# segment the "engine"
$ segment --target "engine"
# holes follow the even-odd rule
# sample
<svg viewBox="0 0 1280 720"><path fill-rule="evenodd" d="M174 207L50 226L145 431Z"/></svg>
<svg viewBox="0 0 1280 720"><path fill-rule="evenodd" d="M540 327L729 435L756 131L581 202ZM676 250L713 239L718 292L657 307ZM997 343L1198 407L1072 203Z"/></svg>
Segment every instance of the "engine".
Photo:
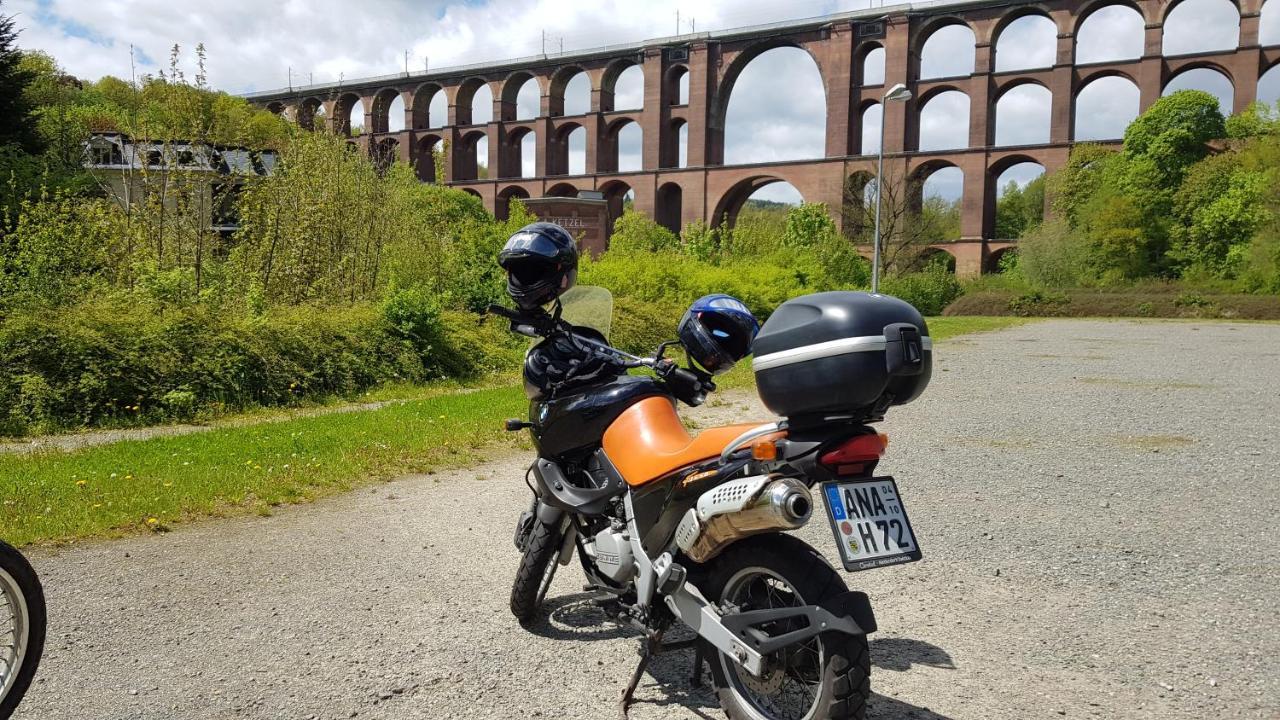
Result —
<svg viewBox="0 0 1280 720"><path fill-rule="evenodd" d="M585 545L586 552L602 575L616 582L623 583L631 579L635 567L629 537L625 531L610 527L600 531Z"/></svg>

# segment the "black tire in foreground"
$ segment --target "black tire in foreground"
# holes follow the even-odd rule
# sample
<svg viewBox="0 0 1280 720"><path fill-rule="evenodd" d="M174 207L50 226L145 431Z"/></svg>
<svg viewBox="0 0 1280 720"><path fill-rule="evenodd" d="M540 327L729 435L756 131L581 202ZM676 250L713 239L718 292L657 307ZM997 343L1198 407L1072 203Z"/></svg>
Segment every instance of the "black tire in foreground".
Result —
<svg viewBox="0 0 1280 720"><path fill-rule="evenodd" d="M0 541L0 653L7 653L0 664L0 720L7 720L18 706L29 687L35 674L43 651L46 627L46 607L42 588L36 573L26 559L15 549ZM8 667L9 662L16 662L16 668ZM17 636L25 634L25 640Z"/></svg>
<svg viewBox="0 0 1280 720"><path fill-rule="evenodd" d="M549 525L535 518L528 540L512 589L510 604L513 615L523 623L531 620L538 612L554 575L563 538L563 534L559 525Z"/></svg>
<svg viewBox="0 0 1280 720"><path fill-rule="evenodd" d="M767 656L762 678L754 678L731 658L708 646L704 646L721 706L731 720L864 720L870 688L870 657L867 637L827 632L811 641ZM751 537L730 547L712 562L704 593L713 600L738 605L742 610L816 604L848 590L841 576L816 550L794 537L780 533Z"/></svg>

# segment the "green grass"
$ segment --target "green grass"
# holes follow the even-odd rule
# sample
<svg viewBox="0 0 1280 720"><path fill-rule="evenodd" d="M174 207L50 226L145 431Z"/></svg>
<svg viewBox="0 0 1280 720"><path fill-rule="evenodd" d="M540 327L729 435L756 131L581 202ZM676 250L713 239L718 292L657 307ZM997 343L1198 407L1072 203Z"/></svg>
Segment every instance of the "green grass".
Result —
<svg viewBox="0 0 1280 720"><path fill-rule="evenodd" d="M517 381L507 386L441 394L440 389L399 388L401 400L406 394L415 398L375 409L227 426L189 435L122 442L70 452L52 450L26 455L0 455L0 537L17 545L117 536L137 532L162 532L174 525L203 517L269 513L275 505L306 502L409 472L426 472L476 463L483 457L479 451L499 443L526 442L522 433L515 439L500 428L502 418L524 416L527 402ZM930 320L931 335L939 340L965 333L997 329L1027 322L1018 318L979 318L951 317ZM750 363L743 363L721 379L724 388L751 387ZM394 399L395 390L373 393L379 399Z"/></svg>
<svg viewBox="0 0 1280 720"><path fill-rule="evenodd" d="M480 459L476 451L505 438L499 420L523 414L526 402L519 386L511 386L407 402L372 410L319 416L241 427L229 427L185 436L121 442L70 453L56 452L0 457L0 537L16 545L118 535L142 530L163 531L171 525L200 517L269 512L273 505L306 501L405 473L465 465Z"/></svg>

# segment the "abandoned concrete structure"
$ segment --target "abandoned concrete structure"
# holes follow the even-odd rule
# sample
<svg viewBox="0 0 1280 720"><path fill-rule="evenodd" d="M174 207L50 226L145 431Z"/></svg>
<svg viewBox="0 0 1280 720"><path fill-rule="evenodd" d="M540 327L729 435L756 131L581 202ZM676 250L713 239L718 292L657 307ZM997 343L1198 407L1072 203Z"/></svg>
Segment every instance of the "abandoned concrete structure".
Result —
<svg viewBox="0 0 1280 720"><path fill-rule="evenodd" d="M249 99L310 127L322 115L336 131L349 133L351 110L363 106L365 132L355 142L377 158L395 157L416 167L424 181L437 178L431 148L444 148L443 181L478 195L500 217L512 197L573 196L584 190L601 192L616 211L630 191L636 207L674 230L695 219L732 221L748 197L763 185L786 180L810 202L825 202L837 216L850 184L874 178L875 158L862 148L864 116L878 105L885 114L886 175L921 180L942 168L957 167L964 175L960 239L938 247L954 256L958 273L971 274L991 266L1009 242L994 237L996 180L1011 165L1031 161L1050 171L1062 165L1074 140L1078 97L1096 80L1119 77L1136 87L1139 108L1146 109L1184 72L1205 68L1224 74L1234 88L1232 104L1237 112L1255 100L1259 76L1280 63L1280 44L1263 46L1259 34L1264 0L1236 0L1239 28L1236 47L1177 55L1164 55L1164 26L1182 0L980 0L906 4L760 27L677 36L623 46L253 94ZM745 66L762 53L783 46L806 50L818 66L826 96L825 156L796 162L725 165L725 121L730 95ZM1008 93L1031 84L1052 95L1047 132L1043 143L1013 146L996 144L1000 100ZM1141 35L1140 54L1102 61L1077 60L1077 36L1093 15L1115 7L1134 14L1134 32ZM1013 23L1031 15L1053 23L1045 39L1055 50L1053 61L1041 67L1004 71L996 64L1001 34ZM934 99L953 91L968 98L968 146L940 150L921 150L920 118ZM967 28L973 35L973 72L962 76L922 77L921 56L934 33L952 26ZM644 98L640 109L614 110L614 89L620 73L635 65L644 71ZM618 133L633 123L642 130L643 150L640 170L618 172ZM580 72L590 80L590 107L587 113L565 116L565 87ZM517 120L516 97L526 82L536 82L542 102L537 118ZM568 137L579 128L585 129L585 173L569 175ZM473 97L486 85L493 95L493 121L473 124ZM536 173L521 178L521 143L529 134L536 138ZM915 96L910 101L880 105L886 88L904 82ZM398 97L404 105L404 129L391 133L388 111ZM431 101L441 92L447 100L447 117L430 116ZM482 138L487 142L487 157L476 158Z"/></svg>

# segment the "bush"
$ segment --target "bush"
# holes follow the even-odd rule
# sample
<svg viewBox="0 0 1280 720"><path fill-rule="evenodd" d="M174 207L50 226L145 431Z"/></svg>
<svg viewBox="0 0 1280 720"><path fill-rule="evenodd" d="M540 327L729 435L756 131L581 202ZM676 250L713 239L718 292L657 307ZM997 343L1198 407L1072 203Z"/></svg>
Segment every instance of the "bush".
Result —
<svg viewBox="0 0 1280 720"><path fill-rule="evenodd" d="M1089 248L1081 235L1075 232L1063 220L1051 220L1038 227L1019 242L1017 258L1018 268L1023 277L1032 284L1047 287L1076 287L1087 283L1090 278L1088 267Z"/></svg>
<svg viewBox="0 0 1280 720"><path fill-rule="evenodd" d="M908 302L924 315L939 315L949 305L963 294L963 288L954 274L939 266L934 266L926 271L899 276L885 278L880 288L883 293L897 297Z"/></svg>
<svg viewBox="0 0 1280 720"><path fill-rule="evenodd" d="M1063 314L1063 308L1070 302L1070 298L1064 294L1053 292L1036 290L1013 298L1008 303L1009 312L1017 316L1055 316Z"/></svg>
<svg viewBox="0 0 1280 720"><path fill-rule="evenodd" d="M478 325L475 315L438 310L412 293L401 293L380 307L368 303L349 306L304 306L270 311L261 317L240 316L197 305L163 311L131 297L84 303L53 311L12 313L0 325L0 362L9 371L0 377L0 435L106 425L129 425L179 420L258 406L293 404L299 400L352 395L382 383L401 381L418 382L512 367L520 355L514 341L503 329Z"/></svg>

